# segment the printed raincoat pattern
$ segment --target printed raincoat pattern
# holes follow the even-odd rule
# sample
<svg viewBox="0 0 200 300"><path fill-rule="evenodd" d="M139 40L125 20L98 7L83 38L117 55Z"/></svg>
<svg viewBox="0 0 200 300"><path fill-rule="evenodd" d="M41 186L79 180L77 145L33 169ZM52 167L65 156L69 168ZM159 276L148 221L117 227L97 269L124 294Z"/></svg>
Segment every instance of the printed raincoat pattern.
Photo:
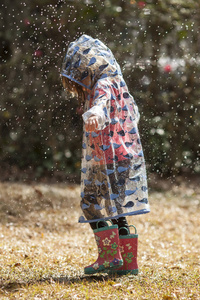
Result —
<svg viewBox="0 0 200 300"><path fill-rule="evenodd" d="M86 131L84 126L82 150L81 189L81 207L84 215L80 217L79 222L91 222L110 219L130 215L142 214L150 212L148 201L148 193L145 162L137 124L139 120L139 115L138 108L125 83L120 68L113 55L110 49L105 46L102 42L87 35L83 35L69 46L63 63L61 75L64 76L86 88L88 92L84 107L83 119L85 123L89 117L94 115L98 117L98 128L92 132ZM87 86L85 82L91 82Z"/></svg>

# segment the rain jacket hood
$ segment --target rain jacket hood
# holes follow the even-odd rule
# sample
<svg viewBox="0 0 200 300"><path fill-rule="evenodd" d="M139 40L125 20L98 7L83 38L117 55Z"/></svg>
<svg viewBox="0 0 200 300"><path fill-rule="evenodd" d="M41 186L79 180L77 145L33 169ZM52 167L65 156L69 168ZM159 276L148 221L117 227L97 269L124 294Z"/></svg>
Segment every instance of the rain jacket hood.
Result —
<svg viewBox="0 0 200 300"><path fill-rule="evenodd" d="M112 77L118 75L122 75L120 67L116 61L110 49L99 40L91 37L87 35L82 35L80 38L70 44L63 62L62 68L61 75L91 90L97 81L104 78L108 77ZM85 85L82 80L89 78L90 85Z"/></svg>

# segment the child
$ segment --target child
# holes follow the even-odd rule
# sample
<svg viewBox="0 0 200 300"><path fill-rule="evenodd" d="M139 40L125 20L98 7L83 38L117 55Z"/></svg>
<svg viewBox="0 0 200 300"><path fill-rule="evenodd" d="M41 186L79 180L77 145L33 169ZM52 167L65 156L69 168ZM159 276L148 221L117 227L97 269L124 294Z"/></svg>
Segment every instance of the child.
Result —
<svg viewBox="0 0 200 300"><path fill-rule="evenodd" d="M69 46L63 64L61 74L64 88L77 95L79 102L84 112L82 116L84 122L82 151L81 206L84 216L80 216L79 223L88 222L93 230L98 247L99 256L96 262L85 268L85 274L91 274L104 271L122 274L132 273L137 275L137 234L130 234L126 216L148 213L150 211L147 198L147 187L145 163L137 125L139 118L138 108L123 79L120 68L111 51L102 42L87 35L83 35ZM112 225L108 226L107 220L112 220Z"/></svg>

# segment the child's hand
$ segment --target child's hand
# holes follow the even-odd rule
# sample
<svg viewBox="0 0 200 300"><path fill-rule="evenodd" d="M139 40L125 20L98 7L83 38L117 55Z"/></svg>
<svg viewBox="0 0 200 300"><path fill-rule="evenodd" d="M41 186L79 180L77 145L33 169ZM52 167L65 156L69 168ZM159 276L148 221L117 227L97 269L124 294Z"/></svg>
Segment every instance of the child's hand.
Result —
<svg viewBox="0 0 200 300"><path fill-rule="evenodd" d="M92 116L88 118L88 119L85 123L86 132L87 131L93 131L98 128L98 117L96 116Z"/></svg>

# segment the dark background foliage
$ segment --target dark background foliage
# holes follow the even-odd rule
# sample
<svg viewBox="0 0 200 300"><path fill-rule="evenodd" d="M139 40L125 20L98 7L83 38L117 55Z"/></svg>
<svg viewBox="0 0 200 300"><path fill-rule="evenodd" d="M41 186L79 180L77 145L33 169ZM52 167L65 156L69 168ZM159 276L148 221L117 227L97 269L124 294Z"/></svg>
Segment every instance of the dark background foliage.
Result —
<svg viewBox="0 0 200 300"><path fill-rule="evenodd" d="M146 159L149 172L155 172L161 176L175 176L179 174L200 174L199 162L200 102L200 33L200 1L166 0L127 1L119 0L72 0L53 1L47 0L18 1L4 0L1 2L0 19L0 92L1 97L0 108L0 170L5 180L21 179L36 179L47 176L61 180L74 177L79 178L81 153L82 123L81 117L77 112L77 103L75 99L70 99L63 91L59 74L63 57L69 43L84 33L100 39L110 47L121 67L126 81L139 107L141 115L140 130Z"/></svg>

